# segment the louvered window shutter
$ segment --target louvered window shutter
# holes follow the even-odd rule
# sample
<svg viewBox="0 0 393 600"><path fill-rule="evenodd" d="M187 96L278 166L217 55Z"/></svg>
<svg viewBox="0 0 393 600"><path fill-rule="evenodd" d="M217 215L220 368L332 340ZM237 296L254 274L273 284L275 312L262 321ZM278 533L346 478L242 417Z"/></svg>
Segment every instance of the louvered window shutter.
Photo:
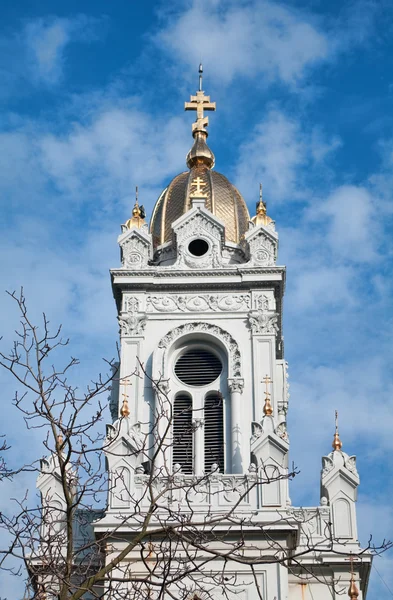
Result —
<svg viewBox="0 0 393 600"><path fill-rule="evenodd" d="M183 474L192 474L193 470L193 438L192 415L192 401L190 397L186 395L178 395L175 399L174 403L173 424L173 466L177 463L181 465Z"/></svg>
<svg viewBox="0 0 393 600"><path fill-rule="evenodd" d="M215 463L219 464L220 472L224 472L224 436L223 413L223 401L221 395L217 393L208 397L205 401L204 418L204 437L205 459L205 472L209 473L213 464Z"/></svg>
<svg viewBox="0 0 393 600"><path fill-rule="evenodd" d="M184 384L192 386L202 386L207 385L215 381L222 371L222 364L218 356L210 351L199 348L194 348L181 355L177 361L175 367L175 372L177 376Z"/></svg>

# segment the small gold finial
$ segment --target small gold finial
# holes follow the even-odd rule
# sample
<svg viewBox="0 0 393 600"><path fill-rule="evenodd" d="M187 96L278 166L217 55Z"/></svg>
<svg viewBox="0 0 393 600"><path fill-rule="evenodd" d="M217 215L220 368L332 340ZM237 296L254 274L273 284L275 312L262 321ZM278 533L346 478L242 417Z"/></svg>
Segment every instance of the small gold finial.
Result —
<svg viewBox="0 0 393 600"><path fill-rule="evenodd" d="M341 450L342 446L342 443L339 436L338 427L338 412L336 409L335 414L335 432L333 442L332 444L333 450Z"/></svg>
<svg viewBox="0 0 393 600"><path fill-rule="evenodd" d="M348 590L348 595L350 599L351 600L357 600L357 599L359 595L359 591L357 586L355 582L354 567L354 563L357 559L351 554L349 558L345 560L351 561L350 562L351 568L351 575L350 584Z"/></svg>
<svg viewBox="0 0 393 600"><path fill-rule="evenodd" d="M261 383L265 383L265 402L263 410L264 415L269 416L273 415L273 409L271 405L270 398L269 399L270 394L268 390L268 386L273 382L267 374L263 379Z"/></svg>
<svg viewBox="0 0 393 600"><path fill-rule="evenodd" d="M125 231L134 227L141 228L145 223L145 212L143 206L139 206L138 197L138 186L136 186L136 197L134 206L132 212L132 217L126 221L126 223L122 226L122 230Z"/></svg>
<svg viewBox="0 0 393 600"><path fill-rule="evenodd" d="M273 221L267 214L267 207L266 202L263 201L262 192L262 183L260 183L259 192L259 201L256 206L256 215L252 218L252 222L256 225L267 225Z"/></svg>
<svg viewBox="0 0 393 600"><path fill-rule="evenodd" d="M134 218L135 217L141 217L141 210L138 203L138 186L136 186L136 198L134 207L132 213Z"/></svg>
<svg viewBox="0 0 393 600"><path fill-rule="evenodd" d="M190 198L207 198L208 194L203 191L202 186L203 188L207 185L206 184L201 177L198 176L192 181L191 185L193 186L193 190L190 194Z"/></svg>
<svg viewBox="0 0 393 600"><path fill-rule="evenodd" d="M121 417L125 418L129 417L130 413L128 402L128 400L127 387L130 383L128 379L123 380L124 391L122 394L123 397L123 401L122 406L120 410Z"/></svg>

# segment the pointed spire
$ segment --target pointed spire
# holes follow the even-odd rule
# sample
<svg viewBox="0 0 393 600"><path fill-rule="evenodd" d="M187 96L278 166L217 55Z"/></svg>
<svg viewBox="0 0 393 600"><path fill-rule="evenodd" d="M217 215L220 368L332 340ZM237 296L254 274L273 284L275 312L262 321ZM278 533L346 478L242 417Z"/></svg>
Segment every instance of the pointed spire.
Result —
<svg viewBox="0 0 393 600"><path fill-rule="evenodd" d="M342 446L342 443L339 436L338 427L338 412L336 409L335 414L335 432L333 441L332 446L334 451L339 450L341 450Z"/></svg>
<svg viewBox="0 0 393 600"><path fill-rule="evenodd" d="M204 111L216 111L216 102L210 102L210 96L205 96L202 86L203 82L203 67L201 63L199 66L199 88L195 96L190 96L190 102L185 102L185 111L195 110L197 114L196 120L192 126L192 133L195 140L193 146L189 152L186 161L189 168L195 165L204 164L211 169L214 165L215 159L214 155L206 143L208 133L206 128L209 122L208 117L204 115Z"/></svg>

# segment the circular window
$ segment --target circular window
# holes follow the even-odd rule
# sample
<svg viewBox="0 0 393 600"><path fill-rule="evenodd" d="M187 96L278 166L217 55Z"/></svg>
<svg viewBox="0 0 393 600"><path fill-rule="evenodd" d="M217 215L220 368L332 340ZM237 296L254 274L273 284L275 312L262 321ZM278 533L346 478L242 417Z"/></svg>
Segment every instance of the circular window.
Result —
<svg viewBox="0 0 393 600"><path fill-rule="evenodd" d="M208 249L209 249L209 245L205 240L201 239L196 239L192 241L191 241L188 247L189 252L193 255L196 256L202 256L207 253Z"/></svg>
<svg viewBox="0 0 393 600"><path fill-rule="evenodd" d="M188 385L197 386L205 386L215 381L222 371L222 364L219 358L213 353L207 350L201 349L193 349L182 354L175 364L175 373L181 382Z"/></svg>

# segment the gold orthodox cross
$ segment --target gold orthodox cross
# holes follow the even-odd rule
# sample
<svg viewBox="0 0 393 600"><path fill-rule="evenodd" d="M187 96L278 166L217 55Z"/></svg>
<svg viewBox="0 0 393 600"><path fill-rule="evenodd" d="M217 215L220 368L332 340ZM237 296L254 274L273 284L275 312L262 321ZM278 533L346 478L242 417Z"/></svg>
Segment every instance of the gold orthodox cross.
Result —
<svg viewBox="0 0 393 600"><path fill-rule="evenodd" d="M358 561L358 557L353 555L354 554L350 554L349 558L344 559L349 562L350 562L351 575L352 574L354 574L354 563Z"/></svg>
<svg viewBox="0 0 393 600"><path fill-rule="evenodd" d="M190 193L190 197L197 198L206 198L207 194L203 191L202 186L205 188L206 184L203 180L203 179L198 176L192 181L191 185L193 186L193 190L191 194Z"/></svg>
<svg viewBox="0 0 393 600"><path fill-rule="evenodd" d="M271 395L270 394L268 390L269 389L268 387L272 382L272 381L268 375L265 375L265 376L261 382L265 384L265 395L267 396Z"/></svg>
<svg viewBox="0 0 393 600"><path fill-rule="evenodd" d="M197 112L197 118L195 124L193 122L192 131L205 131L205 128L208 124L208 117L204 117L204 110L209 111L216 111L216 102L210 102L210 96L205 96L204 92L202 89L202 77L203 69L201 64L199 70L199 89L196 93L196 95L190 97L190 102L185 102L185 111L194 110Z"/></svg>

